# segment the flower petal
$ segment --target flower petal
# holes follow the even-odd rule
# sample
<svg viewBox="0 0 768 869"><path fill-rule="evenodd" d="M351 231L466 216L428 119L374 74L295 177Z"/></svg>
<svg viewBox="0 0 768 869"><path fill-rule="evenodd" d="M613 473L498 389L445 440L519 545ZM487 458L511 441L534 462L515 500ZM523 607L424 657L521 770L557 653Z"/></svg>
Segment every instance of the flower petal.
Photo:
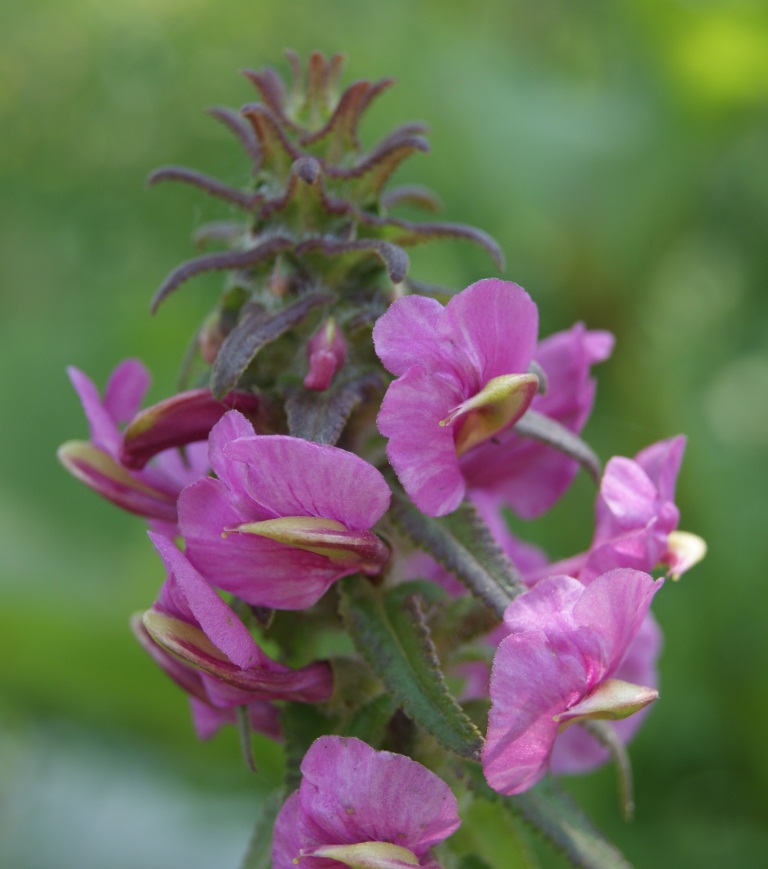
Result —
<svg viewBox="0 0 768 869"><path fill-rule="evenodd" d="M118 365L110 376L104 391L104 408L116 425L126 424L138 411L150 386L151 377L146 367L136 359L126 359Z"/></svg>
<svg viewBox="0 0 768 869"><path fill-rule="evenodd" d="M464 496L466 487L460 471L451 426L440 426L440 422L460 400L453 387L441 379L431 376L421 367L415 366L390 385L384 398L377 420L382 435L389 438L387 456L401 483L414 503L425 513L434 516L444 515L456 509Z"/></svg>
<svg viewBox="0 0 768 869"><path fill-rule="evenodd" d="M439 370L450 364L444 348L437 336L437 325L445 309L438 301L424 296L410 295L396 300L376 323L373 330L373 339L376 352L385 368L398 377L414 365L419 365L428 371Z"/></svg>
<svg viewBox="0 0 768 869"><path fill-rule="evenodd" d="M448 302L444 315L438 325L438 337L454 346L456 368L460 367L466 382L479 377L480 381L474 384L473 392L483 387L488 380L503 375L526 372L535 353L538 333L538 313L536 305L522 288L513 283L496 279L485 279L472 284Z"/></svg>
<svg viewBox="0 0 768 869"><path fill-rule="evenodd" d="M455 797L445 783L431 771L406 756L375 750L358 739L326 736L314 741L302 763L303 782L300 791L301 812L315 828L323 831L323 842L331 844L350 844L369 841L393 842L411 851L420 858L434 845L451 835L460 825Z"/></svg>
<svg viewBox="0 0 768 869"><path fill-rule="evenodd" d="M482 759L484 773L489 785L498 792L505 794L521 793L531 787L545 775L559 726L552 717L568 708L581 697L589 678L587 663L594 652L594 638L590 632L570 632L554 640L539 631L511 635L501 642L495 656L492 670L490 691L492 700L485 746Z"/></svg>
<svg viewBox="0 0 768 869"><path fill-rule="evenodd" d="M367 462L354 454L338 448L281 435L237 439L224 446L224 454L230 461L246 463L245 483L249 497L276 517L301 515L335 519L351 529L368 529L380 519L389 506L390 490L381 473Z"/></svg>

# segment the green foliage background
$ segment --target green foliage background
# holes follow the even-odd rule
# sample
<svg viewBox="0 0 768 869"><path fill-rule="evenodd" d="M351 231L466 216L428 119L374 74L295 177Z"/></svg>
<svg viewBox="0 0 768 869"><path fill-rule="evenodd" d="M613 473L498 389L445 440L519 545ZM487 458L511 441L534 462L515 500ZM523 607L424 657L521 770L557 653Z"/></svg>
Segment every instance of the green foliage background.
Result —
<svg viewBox="0 0 768 869"><path fill-rule="evenodd" d="M215 3L202 0L7 0L0 12L0 150L1 396L3 436L0 464L1 583L0 642L0 863L20 869L237 865L257 801L280 775L280 760L265 742L259 777L244 773L233 733L198 745L182 697L135 645L126 625L129 613L149 606L163 577L138 520L121 514L72 481L54 461L57 444L87 431L64 368L75 363L101 384L120 358L139 355L156 374L151 399L169 395L186 341L217 296L217 277L194 280L150 319L148 298L171 267L191 254L189 235L199 223L226 213L219 203L181 187L143 188L151 167L180 162L244 183L248 170L234 140L200 110L212 104L239 105L255 97L237 69L271 64L285 70L282 49L347 53L347 80L394 75L400 83L376 104L364 132L369 140L396 123L423 118L431 127L432 155L413 158L398 178L424 182L442 195L445 218L476 224L497 237L509 257L506 277L526 286L540 306L543 335L579 320L617 334L617 352L601 369L598 406L586 434L606 460L683 430L690 440L679 487L682 527L705 536L711 548L705 563L659 596L654 607L666 633L661 700L633 746L638 810L632 825L620 821L610 769L568 784L638 867L763 867L768 850L768 693L766 491L768 487L768 7L756 0L611 0L465 3L454 0L258 0ZM447 241L413 253L413 276L459 288L494 271L480 251ZM557 557L581 548L589 539L592 492L584 479L547 520L529 531Z"/></svg>

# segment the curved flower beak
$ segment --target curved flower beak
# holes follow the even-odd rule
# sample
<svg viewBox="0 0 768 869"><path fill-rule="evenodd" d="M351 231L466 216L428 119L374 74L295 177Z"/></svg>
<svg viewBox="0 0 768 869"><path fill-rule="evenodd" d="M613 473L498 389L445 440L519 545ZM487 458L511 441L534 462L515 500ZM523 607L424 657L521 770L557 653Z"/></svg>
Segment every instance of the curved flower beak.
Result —
<svg viewBox="0 0 768 869"><path fill-rule="evenodd" d="M350 530L342 523L332 519L308 516L291 516L242 524L230 531L266 537L289 546L324 556L335 562L357 563L363 573L378 573L389 556L389 550L377 534L367 530Z"/></svg>
<svg viewBox="0 0 768 869"><path fill-rule="evenodd" d="M476 445L485 441L514 424L526 411L537 393L539 381L534 373L504 375L490 379L482 390L453 409L447 417L439 422L441 427L456 423L455 442L456 453L459 457Z"/></svg>
<svg viewBox="0 0 768 869"><path fill-rule="evenodd" d="M299 860L304 857L324 858L337 861L344 864L352 869L406 869L406 867L417 867L421 864L415 854L406 848L388 842L371 841L361 843L342 845L323 845L317 848L302 850Z"/></svg>
<svg viewBox="0 0 768 869"><path fill-rule="evenodd" d="M60 462L71 474L103 497L125 510L153 519L175 523L177 518L176 496L153 487L133 475L104 451L86 441L68 441L60 447L57 454Z"/></svg>
<svg viewBox="0 0 768 869"><path fill-rule="evenodd" d="M581 701L562 713L553 716L553 720L566 726L577 721L592 720L617 720L626 718L648 705L659 697L657 689L637 685L617 679L607 679Z"/></svg>
<svg viewBox="0 0 768 869"><path fill-rule="evenodd" d="M215 646L201 629L187 622L164 614L151 608L142 615L142 622L148 633L157 644L176 657L240 690L253 693L255 697L270 699L286 698L302 702L318 702L328 699L331 688L327 664L320 662L295 670L273 663L267 666L256 666L245 669L233 664L225 654Z"/></svg>

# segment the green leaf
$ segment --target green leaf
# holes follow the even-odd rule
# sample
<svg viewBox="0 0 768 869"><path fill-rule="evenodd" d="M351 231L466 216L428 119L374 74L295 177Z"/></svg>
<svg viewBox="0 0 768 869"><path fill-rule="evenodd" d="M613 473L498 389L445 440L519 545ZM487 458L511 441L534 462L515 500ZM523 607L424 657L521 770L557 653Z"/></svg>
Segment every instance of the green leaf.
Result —
<svg viewBox="0 0 768 869"><path fill-rule="evenodd" d="M233 389L244 372L261 348L304 321L315 308L328 304L334 300L333 293L317 291L301 296L298 300L274 313L268 312L260 305L250 304L243 307L240 321L225 340L216 357L211 374L211 391L219 399Z"/></svg>
<svg viewBox="0 0 768 869"><path fill-rule="evenodd" d="M383 389L384 385L380 372L364 372L352 371L336 378L328 389L320 391L298 388L288 396L285 406L291 436L324 444L334 445L338 440L351 414L360 403L378 389Z"/></svg>
<svg viewBox="0 0 768 869"><path fill-rule="evenodd" d="M342 581L342 597L341 612L357 649L411 719L419 723L444 747L464 757L477 758L482 746L482 736L447 689L422 610L419 595L404 596L395 589L392 593L383 595L368 582L356 577L350 577Z"/></svg>
<svg viewBox="0 0 768 869"><path fill-rule="evenodd" d="M399 527L411 540L426 551L465 584L473 594L481 599L500 617L512 599L526 588L509 560L501 550L475 509L469 502L465 502L451 515L439 518L426 516L417 509L390 475L389 481L393 492L391 514Z"/></svg>
<svg viewBox="0 0 768 869"><path fill-rule="evenodd" d="M621 853L598 832L587 815L560 786L550 778L545 779L529 792L512 796L503 796L492 790L485 782L481 768L477 765L467 766L471 787L479 796L498 801L536 830L553 846L562 852L572 865L581 869L632 869L631 865Z"/></svg>
<svg viewBox="0 0 768 869"><path fill-rule="evenodd" d="M281 789L270 795L262 804L253 828L247 851L239 869L271 869L272 863L272 839L274 824L285 799L285 792Z"/></svg>

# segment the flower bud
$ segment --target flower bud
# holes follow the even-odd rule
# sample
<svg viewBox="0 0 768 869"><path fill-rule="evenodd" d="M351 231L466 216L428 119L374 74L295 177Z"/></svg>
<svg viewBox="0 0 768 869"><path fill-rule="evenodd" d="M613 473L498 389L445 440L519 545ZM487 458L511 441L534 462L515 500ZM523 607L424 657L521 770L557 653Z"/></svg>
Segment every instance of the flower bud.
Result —
<svg viewBox="0 0 768 869"><path fill-rule="evenodd" d="M327 389L336 373L345 362L347 351L346 343L333 318L329 318L308 342L307 349L310 370L303 381L305 388L320 391Z"/></svg>

